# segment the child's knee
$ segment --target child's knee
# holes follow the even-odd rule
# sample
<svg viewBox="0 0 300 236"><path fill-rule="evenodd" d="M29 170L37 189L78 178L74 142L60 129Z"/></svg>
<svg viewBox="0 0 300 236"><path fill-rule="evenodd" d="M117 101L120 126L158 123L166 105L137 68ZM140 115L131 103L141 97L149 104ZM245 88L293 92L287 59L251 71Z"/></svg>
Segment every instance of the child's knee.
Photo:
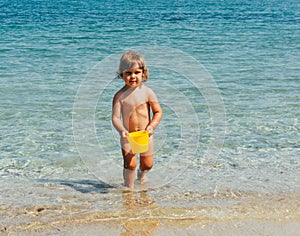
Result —
<svg viewBox="0 0 300 236"><path fill-rule="evenodd" d="M136 169L136 156L134 154L130 153L125 153L123 149L123 153L124 167L125 169L134 170Z"/></svg>
<svg viewBox="0 0 300 236"><path fill-rule="evenodd" d="M124 168L130 170L135 170L136 168L136 163L126 163L125 161L124 166Z"/></svg>
<svg viewBox="0 0 300 236"><path fill-rule="evenodd" d="M151 170L153 166L153 164L149 165L146 165L145 170Z"/></svg>
<svg viewBox="0 0 300 236"><path fill-rule="evenodd" d="M124 167L125 169L134 170L136 169L136 164L137 166L135 158L124 158Z"/></svg>
<svg viewBox="0 0 300 236"><path fill-rule="evenodd" d="M148 171L152 169L153 165L153 163L141 163L140 168L140 170L144 171Z"/></svg>

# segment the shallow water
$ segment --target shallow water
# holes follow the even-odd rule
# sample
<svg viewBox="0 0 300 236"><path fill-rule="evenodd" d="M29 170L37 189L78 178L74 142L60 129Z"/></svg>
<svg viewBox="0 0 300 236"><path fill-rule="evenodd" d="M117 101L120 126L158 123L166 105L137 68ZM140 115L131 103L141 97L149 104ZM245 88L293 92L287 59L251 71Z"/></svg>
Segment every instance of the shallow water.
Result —
<svg viewBox="0 0 300 236"><path fill-rule="evenodd" d="M226 217L226 206L239 203L241 197L254 199L259 195L278 195L299 192L299 158L300 154L299 119L299 100L300 50L298 40L300 33L299 3L295 1L244 1L237 3L233 1L178 1L172 6L163 1L142 3L137 2L69 1L39 1L27 0L22 2L12 1L2 1L0 16L0 74L1 80L0 125L1 131L0 142L1 209L14 206L15 210L38 206L52 208L66 206L74 207L77 211L69 210L70 214L81 214L78 209L82 207L84 212L118 212L122 207L122 192L118 190L122 182L122 163L117 136L110 123L111 101L113 95L122 85L122 81L114 79L119 57L125 49L136 48L145 53L145 59L149 62L150 78L147 85L155 90L163 106L164 118L156 132L156 153L155 166L149 174L149 183L147 187L135 186L142 190L148 189L149 200L164 208L184 208L182 217L189 217L189 207L208 206L208 217ZM13 213L1 221L12 222ZM158 211L156 219L165 214ZM272 198L266 198L266 202L273 202ZM215 214L215 207L222 207ZM195 80L195 75L203 79ZM192 214L199 214L199 209Z"/></svg>

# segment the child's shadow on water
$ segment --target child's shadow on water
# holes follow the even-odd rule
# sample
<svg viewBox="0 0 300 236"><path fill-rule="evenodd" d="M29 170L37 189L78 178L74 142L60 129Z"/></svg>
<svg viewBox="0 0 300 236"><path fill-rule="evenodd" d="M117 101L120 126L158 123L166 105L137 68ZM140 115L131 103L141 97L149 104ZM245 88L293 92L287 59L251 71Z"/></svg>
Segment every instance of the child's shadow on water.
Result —
<svg viewBox="0 0 300 236"><path fill-rule="evenodd" d="M73 189L82 193L108 193L109 191L110 190L114 188L115 187L99 180L98 181L90 180L77 180L73 181L63 180L59 182L61 183L59 184L64 185L73 188Z"/></svg>
<svg viewBox="0 0 300 236"><path fill-rule="evenodd" d="M115 186L108 184L100 180L54 180L44 179L40 179L39 182L50 183L55 183L55 185L63 185L71 188L79 192L84 193L110 193L108 192L115 188Z"/></svg>

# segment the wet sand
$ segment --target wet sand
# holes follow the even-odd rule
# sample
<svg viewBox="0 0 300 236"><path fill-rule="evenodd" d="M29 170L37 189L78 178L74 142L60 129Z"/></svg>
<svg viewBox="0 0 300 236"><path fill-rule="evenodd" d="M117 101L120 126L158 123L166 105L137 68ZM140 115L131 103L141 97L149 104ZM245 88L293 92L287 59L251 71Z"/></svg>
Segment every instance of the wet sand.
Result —
<svg viewBox="0 0 300 236"><path fill-rule="evenodd" d="M114 210L105 212L93 211L92 207L87 206L83 207L66 205L56 206L14 207L1 207L0 210L2 219L1 222L0 235L144 235L246 235L296 235L300 232L299 193L285 193L274 196L272 195L260 195L260 196L242 199L226 206L214 206L200 205L196 207L162 207L146 199L140 200L136 200L133 193L126 193L123 207L118 210Z"/></svg>
<svg viewBox="0 0 300 236"><path fill-rule="evenodd" d="M245 221L240 221L224 223L212 223L209 225L200 227L195 226L191 226L187 228L183 228L176 226L174 221L172 226L168 225L162 226L158 223L152 222L142 222L138 223L134 222L132 224L132 228L122 225L107 223L100 223L102 224L93 223L74 225L64 225L56 228L48 229L43 229L18 232L1 231L5 236L5 233L12 235L66 235L64 236L73 235L106 235L110 236L121 235L159 235L163 236L174 235L189 235L193 236L198 235L214 235L218 236L231 235L240 235L251 236L255 235L284 236L292 236L299 235L300 226L300 222L291 222L285 223L273 221L266 221L244 220Z"/></svg>

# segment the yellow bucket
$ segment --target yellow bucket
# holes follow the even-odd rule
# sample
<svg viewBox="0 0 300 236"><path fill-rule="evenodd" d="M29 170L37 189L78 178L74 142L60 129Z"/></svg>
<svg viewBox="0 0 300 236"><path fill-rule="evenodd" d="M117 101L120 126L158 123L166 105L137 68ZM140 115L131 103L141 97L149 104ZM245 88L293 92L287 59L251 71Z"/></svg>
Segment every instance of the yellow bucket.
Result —
<svg viewBox="0 0 300 236"><path fill-rule="evenodd" d="M143 153L148 151L149 133L146 131L138 131L136 132L131 132L127 137L127 139L129 143L132 150L132 153Z"/></svg>

